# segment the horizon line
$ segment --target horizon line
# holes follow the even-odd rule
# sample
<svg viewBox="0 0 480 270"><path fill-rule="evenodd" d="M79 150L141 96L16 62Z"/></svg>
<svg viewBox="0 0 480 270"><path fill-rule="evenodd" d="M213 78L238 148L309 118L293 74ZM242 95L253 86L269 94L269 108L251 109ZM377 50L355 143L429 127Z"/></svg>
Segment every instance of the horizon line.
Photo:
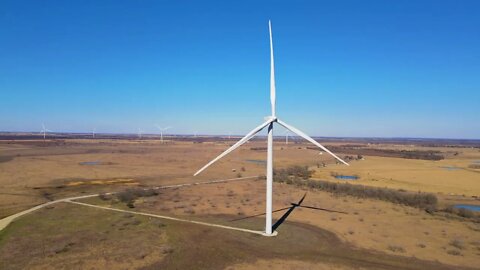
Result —
<svg viewBox="0 0 480 270"><path fill-rule="evenodd" d="M403 136L328 136L314 135L311 137L319 138L342 139L387 139L394 140L392 139L413 140L451 140L474 141L480 141L480 138L475 138L433 137L425 137ZM225 136L226 137L242 137L246 134L207 134L197 133L196 136L213 137ZM37 135L41 136L43 134L41 132L27 131L0 131L0 135L3 134L18 134L27 133L31 135ZM95 132L95 135L133 135L137 136L139 133L131 132ZM61 134L66 134L91 135L93 132L81 132L61 131L56 132L46 132L50 135ZM176 136L183 136L194 137L196 133L168 133L163 135L166 136L172 135ZM160 136L160 133L142 133L143 136ZM287 135L274 135L274 137L284 137ZM287 136L291 137L301 137L292 134ZM267 135L259 135L256 137L267 137Z"/></svg>

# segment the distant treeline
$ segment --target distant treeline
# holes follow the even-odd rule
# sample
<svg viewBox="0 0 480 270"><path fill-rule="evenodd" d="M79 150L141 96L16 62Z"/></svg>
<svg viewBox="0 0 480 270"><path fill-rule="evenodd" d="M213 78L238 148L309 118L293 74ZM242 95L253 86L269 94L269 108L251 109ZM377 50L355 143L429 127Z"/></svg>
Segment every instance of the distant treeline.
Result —
<svg viewBox="0 0 480 270"><path fill-rule="evenodd" d="M276 170L274 173L274 181L277 182L326 191L332 193L353 196L359 198L369 198L376 199L423 209L431 213L436 211L438 199L434 194L419 192L410 192L397 190L386 188L373 187L361 185L357 185L346 183L338 183L326 181L309 179L314 172L309 170L307 166L293 166L286 169Z"/></svg>
<svg viewBox="0 0 480 270"><path fill-rule="evenodd" d="M359 155L381 156L384 157L393 157L410 159L433 160L441 160L445 158L440 151L426 150L401 150L383 149L365 148L361 148L357 146L351 147L346 145L344 146L329 146L329 150L333 152L346 152L350 154ZM314 147L307 147L307 149L318 150L318 148Z"/></svg>

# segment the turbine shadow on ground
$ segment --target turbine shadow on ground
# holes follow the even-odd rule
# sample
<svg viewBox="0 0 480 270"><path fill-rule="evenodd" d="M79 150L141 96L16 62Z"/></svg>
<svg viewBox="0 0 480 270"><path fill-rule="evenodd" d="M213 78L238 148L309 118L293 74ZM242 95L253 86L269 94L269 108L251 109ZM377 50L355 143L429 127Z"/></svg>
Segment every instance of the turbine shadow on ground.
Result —
<svg viewBox="0 0 480 270"><path fill-rule="evenodd" d="M290 214L298 207L329 212L335 213L348 214L347 212L333 210L329 209L310 206L306 206L302 205L303 202L307 194L306 192L302 197L298 202L299 203L291 203L291 207L286 207L272 211L272 213L287 210L272 226L272 231L275 231L280 225L284 223ZM266 212L258 214L249 216L236 219L230 220L231 222L243 220L256 217L265 215L267 213L264 213Z"/></svg>

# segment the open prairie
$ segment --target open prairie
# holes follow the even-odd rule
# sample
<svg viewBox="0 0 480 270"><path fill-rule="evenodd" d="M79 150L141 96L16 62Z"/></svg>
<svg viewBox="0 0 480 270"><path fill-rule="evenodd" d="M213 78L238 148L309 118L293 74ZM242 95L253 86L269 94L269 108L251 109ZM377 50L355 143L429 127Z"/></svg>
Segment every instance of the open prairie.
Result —
<svg viewBox="0 0 480 270"><path fill-rule="evenodd" d="M320 179L337 180L334 176L335 174L346 175L355 175L360 178L356 181L352 181L352 183L373 186L397 188L416 191L421 191L453 195L478 196L480 193L480 170L470 168L469 166L477 163L480 159L480 151L477 149L463 149L458 156L436 161L370 156L358 162L351 162L351 166L333 165L323 170L317 170L314 176Z"/></svg>
<svg viewBox="0 0 480 270"><path fill-rule="evenodd" d="M456 203L480 205L480 148L476 145L391 142L347 141L326 141L327 145L342 157L349 156L350 166L336 164L332 158L313 149L308 143L275 141L275 169L284 169L294 165L306 166L313 173L308 181L324 181L390 189L402 193L415 194L419 191L434 194L438 199L437 208L432 211L376 198L360 197L323 190L293 183L275 182L274 188L274 218L279 236L269 238L253 233L228 228L238 228L254 231L263 231L265 204L265 142L262 138L248 143L198 176L193 177L194 172L234 142L220 138L198 139L177 138L164 144L152 137L141 140L112 138L98 139L65 138L52 140L2 140L0 146L0 219L41 204L72 197L94 194L101 195L50 204L17 218L0 232L0 269L47 269L54 265L60 268L229 269L429 269L478 268L480 261L480 226L478 214L464 216L443 210ZM338 180L339 176L357 176L357 180ZM132 196L134 190L155 191ZM199 223L205 223L228 227L214 227ZM303 198L302 205L310 208L295 206ZM227 181L207 183L213 180Z"/></svg>

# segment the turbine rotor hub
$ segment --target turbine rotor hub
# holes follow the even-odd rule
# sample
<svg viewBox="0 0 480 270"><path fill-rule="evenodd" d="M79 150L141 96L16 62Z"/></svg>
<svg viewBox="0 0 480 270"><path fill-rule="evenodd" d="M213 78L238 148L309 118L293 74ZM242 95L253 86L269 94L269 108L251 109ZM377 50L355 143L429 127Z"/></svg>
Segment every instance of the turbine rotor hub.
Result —
<svg viewBox="0 0 480 270"><path fill-rule="evenodd" d="M277 121L277 117L275 116L268 116L264 117L264 120L267 121L275 122Z"/></svg>

